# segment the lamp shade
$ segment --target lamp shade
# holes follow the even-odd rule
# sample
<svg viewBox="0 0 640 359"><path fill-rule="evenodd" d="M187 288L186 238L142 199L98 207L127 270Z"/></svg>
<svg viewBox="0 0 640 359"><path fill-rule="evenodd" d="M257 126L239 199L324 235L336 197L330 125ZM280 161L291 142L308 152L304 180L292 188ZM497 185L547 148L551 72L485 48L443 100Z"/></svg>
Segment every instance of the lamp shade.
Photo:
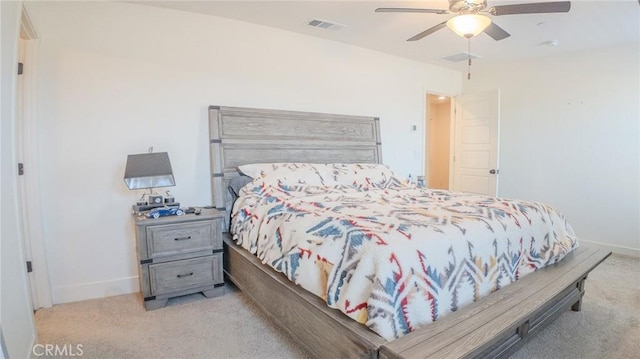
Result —
<svg viewBox="0 0 640 359"><path fill-rule="evenodd" d="M487 28L492 22L490 18L486 16L477 14L463 14L452 18L447 21L447 26L453 31L459 35L463 37L469 38L475 36L479 34Z"/></svg>
<svg viewBox="0 0 640 359"><path fill-rule="evenodd" d="M162 187L175 186L175 183L170 162L169 157L167 152L159 152L155 153L149 153L128 155L127 160L124 177L124 182L130 190L137 189Z"/></svg>

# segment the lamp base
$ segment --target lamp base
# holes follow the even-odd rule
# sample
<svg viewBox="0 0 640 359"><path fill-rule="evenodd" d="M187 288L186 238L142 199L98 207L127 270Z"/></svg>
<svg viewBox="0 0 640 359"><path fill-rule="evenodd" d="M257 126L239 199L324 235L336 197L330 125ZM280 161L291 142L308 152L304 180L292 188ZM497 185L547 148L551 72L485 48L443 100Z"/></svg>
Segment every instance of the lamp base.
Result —
<svg viewBox="0 0 640 359"><path fill-rule="evenodd" d="M135 204L131 206L134 212L141 212L148 211L155 208L167 206L168 207L179 207L181 203L177 202L176 202L171 203L150 204L143 205L139 205Z"/></svg>

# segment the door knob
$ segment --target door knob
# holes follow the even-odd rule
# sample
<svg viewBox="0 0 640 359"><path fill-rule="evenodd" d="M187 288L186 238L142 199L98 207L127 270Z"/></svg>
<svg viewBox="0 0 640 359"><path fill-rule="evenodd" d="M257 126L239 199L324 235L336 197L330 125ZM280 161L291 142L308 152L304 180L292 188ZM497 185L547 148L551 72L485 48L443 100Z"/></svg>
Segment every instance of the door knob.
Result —
<svg viewBox="0 0 640 359"><path fill-rule="evenodd" d="M491 174L499 174L499 170L495 169L492 169L488 172Z"/></svg>

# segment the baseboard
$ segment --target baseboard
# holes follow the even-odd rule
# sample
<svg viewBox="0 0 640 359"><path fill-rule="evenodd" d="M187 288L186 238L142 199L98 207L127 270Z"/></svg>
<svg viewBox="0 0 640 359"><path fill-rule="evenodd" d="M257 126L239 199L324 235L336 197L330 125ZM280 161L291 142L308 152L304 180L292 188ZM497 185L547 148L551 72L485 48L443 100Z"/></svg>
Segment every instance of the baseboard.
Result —
<svg viewBox="0 0 640 359"><path fill-rule="evenodd" d="M580 242L590 246L595 247L613 252L614 254L618 254L635 257L640 257L640 249L636 248L632 248L607 244L599 242L592 241L586 240L580 240Z"/></svg>
<svg viewBox="0 0 640 359"><path fill-rule="evenodd" d="M84 300L100 298L118 295L134 293L139 292L139 284L137 276L113 280L87 283L75 285L56 287L53 290L53 304L59 304ZM597 242L585 240L580 240L581 243L610 251L616 254L627 255L627 256L640 257L640 249L618 246Z"/></svg>
<svg viewBox="0 0 640 359"><path fill-rule="evenodd" d="M53 304L59 304L84 300L91 299L101 298L118 295L134 293L139 291L139 284L137 276L133 276L119 279L79 284L75 285L54 287L52 294Z"/></svg>

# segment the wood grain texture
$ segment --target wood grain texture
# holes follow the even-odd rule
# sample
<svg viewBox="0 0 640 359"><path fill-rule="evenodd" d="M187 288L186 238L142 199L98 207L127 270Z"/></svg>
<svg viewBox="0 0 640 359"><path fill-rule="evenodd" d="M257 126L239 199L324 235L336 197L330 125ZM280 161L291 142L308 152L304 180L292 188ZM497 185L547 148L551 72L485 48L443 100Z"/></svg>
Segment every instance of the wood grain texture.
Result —
<svg viewBox="0 0 640 359"><path fill-rule="evenodd" d="M229 279L273 320L293 337L300 340L296 341L317 358L378 358L378 348L386 341L364 326L347 317L337 310L329 308L321 299L303 290L289 280L283 275L264 265L253 255L233 243L229 235L225 233L225 272Z"/></svg>
<svg viewBox="0 0 640 359"><path fill-rule="evenodd" d="M252 163L302 162L315 163L382 163L381 141L378 118L372 117L305 112L231 107L209 106L209 127L212 204L217 208L226 212L226 223L227 227L232 204L232 199L227 188L228 182L238 175L237 166Z"/></svg>
<svg viewBox="0 0 640 359"><path fill-rule="evenodd" d="M224 291L222 241L223 213L213 209L203 209L200 215L191 214L150 219L143 217L135 217L136 231L136 241L140 289L146 310L151 310L165 307L168 298L199 292L203 292L208 296L222 295Z"/></svg>
<svg viewBox="0 0 640 359"><path fill-rule="evenodd" d="M584 281L588 273L611 253L582 247L557 264L531 274L504 288L399 339L387 342L372 331L335 310L328 308L323 301L292 283L283 275L264 265L255 257L233 243L228 234L224 234L225 248L225 272L228 278L248 296L269 316L312 354L319 358L491 358L509 355L534 333L540 330L561 313L571 307L578 309L584 290ZM379 124L378 118L283 111L211 106L209 112L210 157L213 205L226 211L228 220L232 202L227 187L228 182L238 174L237 166L250 163L284 162L343 163L382 163Z"/></svg>
<svg viewBox="0 0 640 359"><path fill-rule="evenodd" d="M198 252L209 253L216 248L221 248L221 238L218 223L210 221L197 221L177 224L150 226L147 227L147 243L149 254L149 258L159 258L165 256L169 256L178 255L184 253L196 253Z"/></svg>
<svg viewBox="0 0 640 359"><path fill-rule="evenodd" d="M197 289L203 286L212 286L222 281L222 253L189 259L153 264L149 265L151 292L158 296L165 294L171 294L180 291L192 289Z"/></svg>
<svg viewBox="0 0 640 359"><path fill-rule="evenodd" d="M464 358L483 357L505 341L514 341L512 337L521 325L528 322L528 333L535 332L545 324L545 315L552 319L559 310L563 311L581 299L583 292L579 291L580 284L589 272L611 254L594 248L580 247L560 262L533 273L480 300L405 336L387 344L381 350L384 358ZM525 335L519 335L511 346L515 345ZM562 303L558 309L557 303Z"/></svg>

